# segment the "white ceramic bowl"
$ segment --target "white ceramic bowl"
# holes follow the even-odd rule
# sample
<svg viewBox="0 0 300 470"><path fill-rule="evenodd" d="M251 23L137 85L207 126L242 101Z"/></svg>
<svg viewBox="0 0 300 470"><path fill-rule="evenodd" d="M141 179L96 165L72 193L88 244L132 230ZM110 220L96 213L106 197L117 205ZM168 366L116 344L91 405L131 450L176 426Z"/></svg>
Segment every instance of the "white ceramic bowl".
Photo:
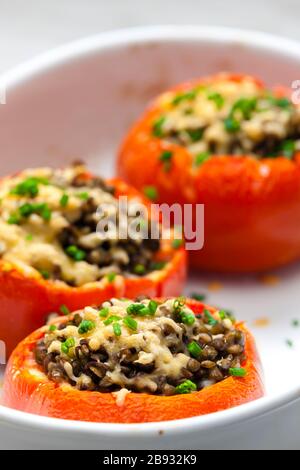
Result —
<svg viewBox="0 0 300 470"><path fill-rule="evenodd" d="M92 169L107 175L112 175L117 147L127 128L143 109L148 100L168 86L187 79L221 71L244 72L261 76L268 84L280 83L290 86L291 82L299 77L300 45L289 40L253 32L209 27L175 27L171 26L119 31L85 39L50 52L0 77L0 85L7 84L7 105L0 105L0 140L1 146L0 175L30 166L49 165L63 165L77 158L83 158ZM300 433L298 429L298 418L300 411L300 375L298 371L300 344L300 331L291 326L292 318L300 318L300 310L298 306L300 273L299 265L279 272L281 280L278 286L266 286L254 278L222 279L223 289L211 291L210 284L214 277L191 276L187 292L194 290L207 291L209 303L234 309L240 318L246 319L256 335L265 370L267 393L265 398L237 408L207 416L155 424L115 425L72 422L35 416L0 407L0 448L95 448L100 449L127 448L168 449L265 448L300 448ZM259 328L255 318L268 317L271 321L263 328ZM287 348L286 339L294 340L294 348Z"/></svg>

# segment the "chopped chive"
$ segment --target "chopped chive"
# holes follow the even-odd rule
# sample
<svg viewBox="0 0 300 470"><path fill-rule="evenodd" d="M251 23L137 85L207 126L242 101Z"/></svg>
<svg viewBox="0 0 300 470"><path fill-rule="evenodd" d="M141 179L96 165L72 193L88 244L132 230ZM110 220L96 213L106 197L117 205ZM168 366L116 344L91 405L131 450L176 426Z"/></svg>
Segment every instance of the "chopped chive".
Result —
<svg viewBox="0 0 300 470"><path fill-rule="evenodd" d="M68 355L69 351L69 349L65 343L65 342L61 344L61 350L64 354Z"/></svg>
<svg viewBox="0 0 300 470"><path fill-rule="evenodd" d="M128 328L133 331L136 331L138 326L138 324L136 320L130 316L126 316L123 320L123 324Z"/></svg>
<svg viewBox="0 0 300 470"><path fill-rule="evenodd" d="M156 187L154 186L145 186L143 190L144 193L147 198L154 201L158 199L158 192Z"/></svg>
<svg viewBox="0 0 300 470"><path fill-rule="evenodd" d="M80 249L74 245L70 245L65 250L68 255L76 261L78 262L84 260L86 257L86 252Z"/></svg>
<svg viewBox="0 0 300 470"><path fill-rule="evenodd" d="M201 302L205 300L206 299L206 295L204 294L192 293L191 295L190 293L190 297L195 300Z"/></svg>
<svg viewBox="0 0 300 470"><path fill-rule="evenodd" d="M158 307L158 303L155 301L154 300L150 300L149 305L148 303L148 307L150 314L155 315L156 312Z"/></svg>
<svg viewBox="0 0 300 470"><path fill-rule="evenodd" d="M164 269L165 265L166 267L167 262L163 261L159 261L161 262L153 262L151 265L150 269L154 271L156 270L160 270Z"/></svg>
<svg viewBox="0 0 300 470"><path fill-rule="evenodd" d="M145 305L140 303L131 303L127 308L127 313L130 315L137 315L141 310L145 308Z"/></svg>
<svg viewBox="0 0 300 470"><path fill-rule="evenodd" d="M172 104L175 106L185 101L191 101L196 98L198 90L197 89L193 89L186 92L177 94L173 100L172 99Z"/></svg>
<svg viewBox="0 0 300 470"><path fill-rule="evenodd" d="M95 323L89 320L83 320L80 324L78 328L79 335L80 334L84 334L94 329L96 325L95 324Z"/></svg>
<svg viewBox="0 0 300 470"><path fill-rule="evenodd" d="M190 380L187 380L185 381L176 387L176 392L179 394L186 394L197 391L197 387L195 383Z"/></svg>
<svg viewBox="0 0 300 470"><path fill-rule="evenodd" d="M230 116L224 120L224 122L225 130L230 133L232 133L236 132L240 130L240 124L237 120Z"/></svg>
<svg viewBox="0 0 300 470"><path fill-rule="evenodd" d="M62 314L67 315L71 312L70 311L69 309L66 305L62 304L64 305L61 305L59 309Z"/></svg>
<svg viewBox="0 0 300 470"><path fill-rule="evenodd" d="M286 345L291 348L295 345L294 344L292 340L288 339L286 341Z"/></svg>
<svg viewBox="0 0 300 470"><path fill-rule="evenodd" d="M293 321L292 319L292 326L295 327L299 327L300 323L300 321L298 319L294 319Z"/></svg>
<svg viewBox="0 0 300 470"><path fill-rule="evenodd" d="M173 307L175 312L179 312L185 306L186 302L186 298L181 296L182 297L178 297L174 300Z"/></svg>
<svg viewBox="0 0 300 470"><path fill-rule="evenodd" d="M174 239L172 242L172 248L176 249L180 249L178 248L182 247L183 243L183 240L181 239Z"/></svg>
<svg viewBox="0 0 300 470"><path fill-rule="evenodd" d="M116 278L117 274L115 273L110 273L106 275L106 278L109 283L113 283Z"/></svg>
<svg viewBox="0 0 300 470"><path fill-rule="evenodd" d="M247 371L243 368L231 368L229 369L229 373L231 376L238 377L242 377L242 378L246 376L247 375Z"/></svg>
<svg viewBox="0 0 300 470"><path fill-rule="evenodd" d="M49 327L49 331L52 332L56 331L57 330L57 326L55 325L50 325Z"/></svg>
<svg viewBox="0 0 300 470"><path fill-rule="evenodd" d="M198 167L200 166L211 158L211 154L208 152L204 152L197 154L195 157L194 163L196 167Z"/></svg>
<svg viewBox="0 0 300 470"><path fill-rule="evenodd" d="M278 98L271 95L268 98L269 101L275 106L279 107L283 109L287 109L291 107L292 103L291 102L288 98L284 97Z"/></svg>
<svg viewBox="0 0 300 470"><path fill-rule="evenodd" d="M78 194L77 193L77 197L84 201L88 200L89 198L89 193L87 192L82 192Z"/></svg>
<svg viewBox="0 0 300 470"><path fill-rule="evenodd" d="M21 220L19 216L17 215L12 215L8 218L7 223L11 225L16 225L20 224Z"/></svg>
<svg viewBox="0 0 300 470"><path fill-rule="evenodd" d="M212 326L216 325L218 322L206 308L204 311L204 315L207 320L208 324Z"/></svg>
<svg viewBox="0 0 300 470"><path fill-rule="evenodd" d="M75 339L72 337L68 338L67 339L65 342L65 343L68 348L69 349L75 346Z"/></svg>
<svg viewBox="0 0 300 470"><path fill-rule="evenodd" d="M203 133L203 129L199 128L200 129L190 129L186 130L186 131L188 135L192 141L193 142L197 142L202 139Z"/></svg>
<svg viewBox="0 0 300 470"><path fill-rule="evenodd" d="M280 151L278 152L282 152L285 157L289 159L292 159L296 150L296 145L295 141L291 140L285 140L280 146Z"/></svg>
<svg viewBox="0 0 300 470"><path fill-rule="evenodd" d="M145 266L141 264L138 264L134 266L133 271L134 273L138 275L142 275L145 274L146 270Z"/></svg>
<svg viewBox="0 0 300 470"><path fill-rule="evenodd" d="M231 115L233 118L235 111L240 111L245 119L250 119L251 115L252 112L256 109L257 105L257 99L255 98L241 98L234 104L232 108Z"/></svg>
<svg viewBox="0 0 300 470"><path fill-rule="evenodd" d="M28 234L27 236L26 234L26 241L32 241L33 239L33 235L32 234Z"/></svg>
<svg viewBox="0 0 300 470"><path fill-rule="evenodd" d="M121 327L119 323L114 323L113 325L113 329L115 336L121 336L122 332L122 331Z"/></svg>
<svg viewBox="0 0 300 470"><path fill-rule="evenodd" d="M102 318L104 318L108 316L109 312L109 308L107 307L103 308L99 311L99 316Z"/></svg>
<svg viewBox="0 0 300 470"><path fill-rule="evenodd" d="M201 354L203 350L202 349L199 344L195 341L192 341L192 342L188 344L187 348L189 352L194 358L198 358Z"/></svg>
<svg viewBox="0 0 300 470"><path fill-rule="evenodd" d="M223 108L225 101L224 97L219 93L217 92L213 92L208 95L208 100L209 100L213 101L218 109L220 110Z"/></svg>
<svg viewBox="0 0 300 470"><path fill-rule="evenodd" d="M159 158L161 162L166 162L170 161L173 155L173 152L171 151L164 151L160 156Z"/></svg>
<svg viewBox="0 0 300 470"><path fill-rule="evenodd" d="M163 137L163 126L166 120L166 117L164 116L160 116L153 124L153 126L152 131L154 136L159 138L162 137Z"/></svg>
<svg viewBox="0 0 300 470"><path fill-rule="evenodd" d="M121 317L115 315L111 315L110 317L103 322L105 326L107 326L114 322L116 322L122 319L121 318Z"/></svg>
<svg viewBox="0 0 300 470"><path fill-rule="evenodd" d="M183 323L188 326L192 326L195 323L196 319L194 314L189 312L181 311L179 314L180 318L182 322Z"/></svg>
<svg viewBox="0 0 300 470"><path fill-rule="evenodd" d="M38 186L40 185L38 184L48 185L49 181L48 180L44 178L34 177L29 177L20 183L14 188L12 189L10 193L14 195L24 196L28 196L33 198L37 196L39 191Z"/></svg>
<svg viewBox="0 0 300 470"><path fill-rule="evenodd" d="M221 320L229 319L230 320L234 323L236 320L234 314L229 310L223 310L225 309L218 311Z"/></svg>
<svg viewBox="0 0 300 470"><path fill-rule="evenodd" d="M169 151L164 151L161 155L159 159L163 164L164 171L166 172L170 171L171 167L171 161L173 156L173 152Z"/></svg>
<svg viewBox="0 0 300 470"><path fill-rule="evenodd" d="M41 269L43 270L39 270L39 272L44 279L47 280L50 278L50 274L49 271L45 270Z"/></svg>
<svg viewBox="0 0 300 470"><path fill-rule="evenodd" d="M25 203L19 207L19 214L23 217L27 218L33 214L37 214L41 216L45 221L49 221L51 219L52 213L48 205L49 204L43 203L34 204L30 203Z"/></svg>
<svg viewBox="0 0 300 470"><path fill-rule="evenodd" d="M69 200L69 196L65 193L66 194L63 194L60 200L60 203L61 207L66 207L68 204Z"/></svg>

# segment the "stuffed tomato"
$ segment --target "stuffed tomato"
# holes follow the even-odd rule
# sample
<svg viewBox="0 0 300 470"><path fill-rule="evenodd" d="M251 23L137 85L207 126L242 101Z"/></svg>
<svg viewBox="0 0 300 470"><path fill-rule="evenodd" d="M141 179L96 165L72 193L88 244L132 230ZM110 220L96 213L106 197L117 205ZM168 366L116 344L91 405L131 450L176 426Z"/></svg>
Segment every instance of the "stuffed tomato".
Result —
<svg viewBox="0 0 300 470"><path fill-rule="evenodd" d="M119 180L105 181L88 173L85 167L79 164L63 169L41 168L22 172L15 176L1 179L0 187L0 339L5 342L8 354L29 333L44 324L47 315L54 312L63 314L89 304L100 303L113 296L135 296L139 294L158 295L176 295L180 292L185 279L185 254L183 248L173 249L171 241L158 238L153 240L140 233L140 237L131 237L130 232L121 238L118 230L121 226L121 220L118 214L120 196L128 196L128 211L138 202L145 203L136 190ZM109 216L115 216L117 234L112 237L100 237L96 229L103 214L98 212L99 207L105 207ZM150 225L150 220L140 217L144 232ZM132 219L128 216L125 220L129 223Z"/></svg>
<svg viewBox="0 0 300 470"><path fill-rule="evenodd" d="M259 81L250 76L221 75L183 84L161 95L128 134L121 148L118 163L118 174L158 202L205 205L205 248L192 253L191 262L194 266L208 270L224 272L259 272L283 265L300 257L300 159L300 108L291 102L283 88L269 90ZM137 173L137 167L146 169Z"/></svg>
<svg viewBox="0 0 300 470"><path fill-rule="evenodd" d="M151 300L144 297L132 301L125 299L112 299L96 307L86 307L65 318L61 317L35 332L20 343L11 356L6 372L3 391L3 405L39 415L72 420L118 423L131 423L154 422L179 419L211 413L237 406L262 397L264 392L261 376L260 365L253 338L242 322L238 323L223 311L218 311L199 302L177 298Z"/></svg>

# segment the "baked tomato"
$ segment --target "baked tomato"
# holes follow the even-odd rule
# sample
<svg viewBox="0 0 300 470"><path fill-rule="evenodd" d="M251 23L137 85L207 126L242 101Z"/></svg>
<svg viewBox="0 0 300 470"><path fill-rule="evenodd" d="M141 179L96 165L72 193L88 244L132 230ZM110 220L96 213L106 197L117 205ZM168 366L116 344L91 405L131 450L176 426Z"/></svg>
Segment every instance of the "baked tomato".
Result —
<svg viewBox="0 0 300 470"><path fill-rule="evenodd" d="M160 203L205 204L205 244L202 250L194 251L190 259L192 265L206 270L224 272L258 272L268 270L298 259L300 255L300 240L298 235L300 230L300 113L299 106L294 105L283 88L267 89L263 83L249 76L224 74L183 84L166 92L158 98L129 132L121 147L118 162L118 175L139 189L154 198Z"/></svg>
<svg viewBox="0 0 300 470"><path fill-rule="evenodd" d="M59 319L33 333L18 345L11 357L6 370L3 392L3 405L39 415L72 420L117 423L141 423L180 419L212 413L240 405L262 397L264 392L261 376L260 365L253 338L243 323L239 323L222 311L218 311L199 302L177 298L149 300L144 298L135 301L112 299L97 307L87 307L64 319Z"/></svg>
<svg viewBox="0 0 300 470"><path fill-rule="evenodd" d="M98 237L97 226L99 219L97 211L103 202L110 215L117 214L120 196L127 196L129 206L141 202L145 204L143 197L134 189L117 179L106 182L89 174L82 165L56 170L45 168L24 171L15 176L2 179L0 185L1 202L0 213L0 246L1 250L0 271L0 339L5 342L8 354L29 333L44 324L47 315L54 313L64 314L89 304L100 303L112 297L134 297L139 294L156 295L176 295L182 290L186 274L186 262L184 248L174 249L171 241L166 240L136 239L129 235L121 239L118 234L104 239ZM149 219L143 219L144 225L148 229Z"/></svg>

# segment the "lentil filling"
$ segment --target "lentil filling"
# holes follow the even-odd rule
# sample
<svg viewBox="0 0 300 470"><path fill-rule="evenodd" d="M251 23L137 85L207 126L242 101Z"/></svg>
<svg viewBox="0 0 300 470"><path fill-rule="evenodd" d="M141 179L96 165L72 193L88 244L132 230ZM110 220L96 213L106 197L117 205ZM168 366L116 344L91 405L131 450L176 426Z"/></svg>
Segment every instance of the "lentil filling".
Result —
<svg viewBox="0 0 300 470"><path fill-rule="evenodd" d="M38 343L35 350L36 361L51 380L59 384L67 382L76 389L104 392L132 391L160 395L170 395L196 392L232 376L244 377L246 373L242 366L245 359L245 336L236 326L234 318L223 310L212 314L207 309L201 314L194 314L183 298L171 299L161 302L140 298L135 301L113 299L104 303L99 308L89 307L77 312L57 326L51 325L45 327L45 335Z"/></svg>
<svg viewBox="0 0 300 470"><path fill-rule="evenodd" d="M170 143L186 147L194 157L194 165L199 166L213 155L248 155L258 158L275 158L281 155L291 160L300 149L300 108L294 105L288 98L280 97L258 85L250 76L239 81L229 80L226 76L180 92L168 92L161 96L159 103L162 111L153 123L153 135ZM170 166L172 154L165 151L161 158L166 170Z"/></svg>
<svg viewBox="0 0 300 470"><path fill-rule="evenodd" d="M16 176L2 179L0 186L0 257L29 275L36 275L37 271L46 279L63 281L71 286L79 286L100 280L107 275L112 280L114 275L121 274L127 277L142 276L163 267L163 263L156 263L155 257L160 249L160 241L144 237L144 232L149 230L149 223L141 216L141 225L140 236L121 238L118 229L122 227L119 214L119 201L114 195L115 190L98 177L89 177L86 168L80 164L63 169L42 168L24 171ZM109 239L99 237L96 229L102 215L96 211L103 203L107 209L106 216L116 220L116 236ZM136 220L135 200L130 200L128 205ZM125 219L130 225L131 215Z"/></svg>

